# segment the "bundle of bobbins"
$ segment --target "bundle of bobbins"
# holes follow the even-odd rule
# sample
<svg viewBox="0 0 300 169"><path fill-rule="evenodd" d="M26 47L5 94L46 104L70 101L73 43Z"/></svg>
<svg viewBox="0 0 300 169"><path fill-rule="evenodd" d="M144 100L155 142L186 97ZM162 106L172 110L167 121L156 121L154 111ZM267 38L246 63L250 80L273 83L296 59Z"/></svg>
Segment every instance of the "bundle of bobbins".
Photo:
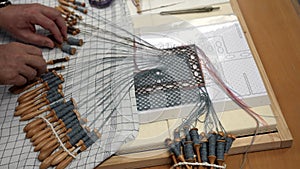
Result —
<svg viewBox="0 0 300 169"><path fill-rule="evenodd" d="M230 149L234 140L236 139L234 135L229 134L225 135L223 131L217 132L211 132L207 134L203 132L199 134L197 128L193 128L189 130L189 127L185 127L183 132L183 136L181 138L179 130L174 132L174 141L169 138L165 140L165 144L169 151L172 160L174 164L173 167L177 169L181 168L185 168L189 169L196 168L203 169L226 168L225 161L228 155Z"/></svg>
<svg viewBox="0 0 300 169"><path fill-rule="evenodd" d="M39 152L38 158L41 162L40 169L47 168L51 166L55 166L60 169L67 167L72 160L77 157L75 156L84 151L100 138L100 133L96 130L90 131L90 129L82 126L88 121L80 117L75 100L71 97L67 102L63 90L64 77L56 71L66 68L62 64L69 61L71 57L68 56L47 61L48 68L46 73L22 86L14 86L9 89L10 92L16 94L20 94L17 100L18 104L15 109L14 115L20 117L20 121L30 121L24 128L25 135L32 143L35 152ZM59 8L63 16L65 14L69 18L66 21L68 29L72 28L78 35L79 29L71 27L70 20L73 19L72 24L76 24L77 20L74 22L74 18L79 19L83 18L67 8L70 7L80 11L86 14L85 4L74 0L63 1L59 0L60 5ZM52 35L47 36L52 39L56 45L58 47L64 52L74 56L76 49L72 46L82 46L84 42L80 39L73 37L74 36L66 38L63 43L60 44L55 41ZM65 13L61 9L68 12ZM54 66L59 63L59 66ZM83 7L81 9L78 5ZM72 35L75 35L73 31Z"/></svg>
<svg viewBox="0 0 300 169"><path fill-rule="evenodd" d="M70 57L68 56L65 57L51 60L49 60L47 61L47 65L51 65L52 67L47 69L47 72L39 77L38 77L33 80L26 83L25 85L21 86L13 86L9 88L9 91L14 94L19 94L34 87L35 86L42 84L45 86L39 86L36 90L35 88L36 91L43 87L47 88L47 86L51 85L55 87L62 88L61 85L57 85L56 83L62 83L64 80L62 76L55 71L63 70L65 67L64 65L56 66L54 65L57 64L61 64L70 60ZM26 101L33 98L31 97L35 95L34 94L30 95L30 93L23 96L22 96ZM34 93L34 91L31 92Z"/></svg>
<svg viewBox="0 0 300 169"><path fill-rule="evenodd" d="M61 14L65 19L67 27L67 31L69 35L70 34L74 36L80 33L80 29L75 27L78 22L84 18L78 14L74 11L69 9L71 8L77 11L79 11L85 14L87 13L87 9L85 7L85 3L83 2L78 1L74 0L58 0L59 4L59 5L55 7ZM76 48L71 46L73 45L78 46L82 46L83 44L83 40L72 37L67 37L62 44L56 43L56 46L62 50L62 51L71 55L74 55L76 52ZM54 38L50 37L54 42L55 42Z"/></svg>
<svg viewBox="0 0 300 169"><path fill-rule="evenodd" d="M23 93L18 96L18 105L15 110L15 116L21 116L20 121L31 120L23 129L26 134L26 138L30 139L34 147L34 151L39 151L38 159L41 161L40 169L47 168L51 166L55 166L60 169L68 166L71 161L75 158L75 156L85 150L93 144L96 140L100 138L100 133L95 130L91 131L87 128L82 126L87 120L80 118L80 114L77 109L77 105L74 99L70 98L67 102L62 91L62 84L64 80L63 76L55 71L51 71L44 74L33 83L22 89ZM52 60L51 63L58 62L58 60ZM59 59L65 61L69 59Z"/></svg>

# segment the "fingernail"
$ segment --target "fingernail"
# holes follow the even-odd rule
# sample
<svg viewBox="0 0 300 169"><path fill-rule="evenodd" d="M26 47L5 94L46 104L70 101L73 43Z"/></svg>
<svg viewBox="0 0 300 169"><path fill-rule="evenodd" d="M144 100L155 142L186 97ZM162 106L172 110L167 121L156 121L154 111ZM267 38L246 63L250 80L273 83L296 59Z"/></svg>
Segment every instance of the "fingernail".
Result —
<svg viewBox="0 0 300 169"><path fill-rule="evenodd" d="M53 48L54 47L54 43L51 41L46 41L45 43L45 47L46 46L50 48Z"/></svg>

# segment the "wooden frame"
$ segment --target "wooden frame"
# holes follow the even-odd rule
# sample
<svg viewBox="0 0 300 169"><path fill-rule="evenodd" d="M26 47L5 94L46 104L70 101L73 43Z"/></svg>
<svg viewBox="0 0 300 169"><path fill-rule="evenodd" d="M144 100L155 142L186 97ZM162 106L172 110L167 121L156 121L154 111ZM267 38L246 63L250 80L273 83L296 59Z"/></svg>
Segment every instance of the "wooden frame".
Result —
<svg viewBox="0 0 300 169"><path fill-rule="evenodd" d="M293 140L292 136L285 121L275 95L263 66L250 34L245 21L239 7L237 0L231 0L231 5L235 14L238 17L246 38L247 38L248 44L251 50L256 63L268 92L270 99L271 103L271 107L276 118L277 122L277 131L269 133L262 134L255 136L255 141L254 139L253 145L249 146L254 136L250 136L238 138L234 143L230 151L230 154L236 154L245 153L245 151L251 152L267 150L283 148L291 147ZM158 150L148 151L140 153L133 153L120 156L114 156L110 158L97 167L98 168L135 168L147 167L166 164L170 164L171 160L169 157L169 153L164 149Z"/></svg>

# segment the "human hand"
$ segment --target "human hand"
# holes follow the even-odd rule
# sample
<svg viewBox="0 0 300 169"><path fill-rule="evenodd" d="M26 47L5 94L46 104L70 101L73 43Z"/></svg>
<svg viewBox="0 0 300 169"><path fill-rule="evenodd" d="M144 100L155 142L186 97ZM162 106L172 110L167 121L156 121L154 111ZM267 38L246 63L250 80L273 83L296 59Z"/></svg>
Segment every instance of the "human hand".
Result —
<svg viewBox="0 0 300 169"><path fill-rule="evenodd" d="M28 81L33 80L33 79L46 71L46 63L42 56L42 51L38 48L30 45L26 45L21 43L15 42L3 45L0 45L0 84L11 85L15 85L19 86L23 85Z"/></svg>
<svg viewBox="0 0 300 169"><path fill-rule="evenodd" d="M53 8L49 7L39 4L24 4L20 5L10 5L0 9L0 28L1 28L7 31L13 36L18 39L24 42L36 45L41 46L52 48L55 46L54 42L49 38L43 35L36 33L35 25L39 25L45 29L51 31L49 32L53 35L57 42L62 43L63 39L67 37L67 29L66 24L64 20L59 11Z"/></svg>

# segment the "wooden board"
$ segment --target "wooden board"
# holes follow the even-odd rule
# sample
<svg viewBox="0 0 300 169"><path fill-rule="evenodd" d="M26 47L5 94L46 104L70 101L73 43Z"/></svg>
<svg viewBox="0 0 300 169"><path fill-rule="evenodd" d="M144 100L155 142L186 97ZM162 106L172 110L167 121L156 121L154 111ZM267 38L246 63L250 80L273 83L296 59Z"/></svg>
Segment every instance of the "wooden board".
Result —
<svg viewBox="0 0 300 169"><path fill-rule="evenodd" d="M277 122L277 131L270 133L261 134L256 136L253 145L249 148L249 152L259 151L266 150L283 148L290 147L292 144L293 139L285 121L267 76L264 70L262 63L256 50L250 34L241 12L239 8L237 0L232 0L231 5L235 13L238 17L241 24L254 58L259 69L264 82L268 92L271 102L271 107L276 118ZM159 150L147 151L140 153L133 153L120 156L114 156L107 160L97 168L136 168L153 166L166 164L170 163L169 155L165 149ZM234 143L232 149L230 150L230 154L235 154L244 153L248 149L249 145L253 138L253 136L239 137Z"/></svg>

